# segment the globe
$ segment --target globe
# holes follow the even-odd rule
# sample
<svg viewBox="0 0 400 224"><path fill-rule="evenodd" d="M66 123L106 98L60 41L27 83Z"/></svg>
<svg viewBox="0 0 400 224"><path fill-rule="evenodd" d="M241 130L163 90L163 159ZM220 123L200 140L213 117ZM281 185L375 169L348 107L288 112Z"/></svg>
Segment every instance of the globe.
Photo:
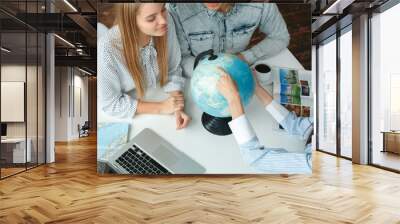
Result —
<svg viewBox="0 0 400 224"><path fill-rule="evenodd" d="M193 100L200 109L204 112L215 117L230 117L231 115L229 109L227 100L220 94L217 88L217 83L221 75L217 68L220 67L228 73L236 83L243 106L248 105L254 93L255 88L254 81L250 68L244 61L240 60L237 56L229 54L221 53L201 60L196 67L193 72L190 85L191 85L191 93Z"/></svg>

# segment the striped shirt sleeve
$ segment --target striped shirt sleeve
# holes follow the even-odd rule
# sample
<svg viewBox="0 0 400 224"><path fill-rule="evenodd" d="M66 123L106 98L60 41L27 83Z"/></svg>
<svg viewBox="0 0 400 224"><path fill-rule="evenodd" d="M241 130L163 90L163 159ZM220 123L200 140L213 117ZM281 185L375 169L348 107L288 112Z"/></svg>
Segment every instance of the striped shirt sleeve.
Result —
<svg viewBox="0 0 400 224"><path fill-rule="evenodd" d="M256 172L262 173L275 174L309 174L312 172L311 165L311 144L305 146L304 152L289 152L285 149L281 148L267 148L261 145L250 124L244 114L228 123L231 129L235 138L239 145L240 152L244 161ZM302 124L302 122L295 122L300 119L296 118L284 108L277 107L273 109L269 108L271 110L277 113L282 113L279 115L275 115L275 117L281 119L281 121L291 125ZM301 130L301 128L297 129L293 126L290 127L294 130Z"/></svg>
<svg viewBox="0 0 400 224"><path fill-rule="evenodd" d="M128 118L133 117L136 111L138 102L134 96L129 94L122 91L121 81L120 79L117 60L116 59L116 55L118 50L113 45L110 38L106 35L99 40L97 65L98 71L98 98L100 109L106 113L107 115L119 118Z"/></svg>

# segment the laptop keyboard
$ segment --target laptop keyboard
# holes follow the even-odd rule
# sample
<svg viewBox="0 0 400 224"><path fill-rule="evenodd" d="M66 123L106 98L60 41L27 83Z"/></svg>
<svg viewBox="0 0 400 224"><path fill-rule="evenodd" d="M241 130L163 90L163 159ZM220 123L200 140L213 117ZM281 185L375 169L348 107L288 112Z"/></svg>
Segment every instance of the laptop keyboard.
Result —
<svg viewBox="0 0 400 224"><path fill-rule="evenodd" d="M172 174L162 166L156 161L150 157L139 148L135 145L134 145L130 148L117 159L116 162L131 174L150 174L157 175Z"/></svg>

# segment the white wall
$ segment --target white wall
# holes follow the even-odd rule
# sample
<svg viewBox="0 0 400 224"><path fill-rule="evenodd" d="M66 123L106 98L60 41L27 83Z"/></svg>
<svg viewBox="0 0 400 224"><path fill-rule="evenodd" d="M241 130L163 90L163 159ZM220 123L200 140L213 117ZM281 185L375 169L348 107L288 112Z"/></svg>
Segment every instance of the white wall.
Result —
<svg viewBox="0 0 400 224"><path fill-rule="evenodd" d="M1 111L1 122L24 122L24 110L25 104L24 106L25 98L25 82L7 82L1 81L1 108L3 108Z"/></svg>
<svg viewBox="0 0 400 224"><path fill-rule="evenodd" d="M75 97L74 95L75 103L75 108L74 106L75 111L74 116L72 122L72 127L74 127L71 134L74 136L78 137L78 130L77 128L78 124L83 125L85 121L88 121L88 77L86 76L84 77L80 75L83 73L79 73L79 75L75 75L74 79L75 93L74 91ZM78 90L80 90L80 100L78 97L79 95ZM79 111L79 107L81 107L81 112ZM79 100L81 101L79 105ZM75 72L77 71L76 69Z"/></svg>
<svg viewBox="0 0 400 224"><path fill-rule="evenodd" d="M18 81L25 82L25 75L26 73L25 68L26 70L25 65L20 65L17 64L13 65L2 65L1 68L1 80L4 81ZM25 123L23 122L9 122L11 123L7 123L7 136L10 137L25 137ZM6 110L6 108L1 108L1 110Z"/></svg>
<svg viewBox="0 0 400 224"><path fill-rule="evenodd" d="M28 136L34 132L29 130L34 130L36 137L36 123L37 117L36 113L32 113L32 111L36 111L37 104L36 85L36 80L33 80L29 75L36 74L36 66L29 66L25 67L25 65L11 64L1 65L1 81L8 82L6 81L13 82L26 82L25 77L26 79L26 72L28 73L28 84L33 88L27 88L27 103L31 108L27 111L28 129ZM7 122L7 133L8 137L25 137L25 130L26 122ZM1 108L1 110L6 110L10 108Z"/></svg>
<svg viewBox="0 0 400 224"><path fill-rule="evenodd" d="M4 82L26 82L25 78L26 72L26 67L24 66L26 65L11 64L7 64L9 65L2 65L1 68L1 81ZM25 135L25 127L24 122L8 122L8 136L11 137L24 137ZM1 108L2 112L4 110L8 110L8 108ZM32 67L28 67L27 69L31 71ZM3 95L2 98L4 97Z"/></svg>
<svg viewBox="0 0 400 224"><path fill-rule="evenodd" d="M26 121L20 122L7 122L7 137L12 138L24 138L25 134L30 141L31 154L34 162L36 162L36 158L39 159L38 163L44 163L44 151L45 143L44 136L45 132L44 127L45 123L44 116L44 94L45 90L43 89L44 85L43 79L44 75L40 66L39 67L22 64L3 64L1 67L1 80L7 82L22 82L26 83L26 107L24 102L22 108L22 113L26 113L27 117ZM13 109L9 107L2 107L1 110L13 113L13 111L6 111ZM24 93L22 89L21 91L22 95ZM7 96L2 95L2 98ZM37 153L40 155L37 157Z"/></svg>
<svg viewBox="0 0 400 224"><path fill-rule="evenodd" d="M68 108L68 102L69 98L68 93L69 84L68 67L56 67L55 70L55 128L55 141L68 141L68 115L69 117Z"/></svg>
<svg viewBox="0 0 400 224"><path fill-rule="evenodd" d="M88 78L77 69L69 67L56 67L55 110L55 141L70 141L79 137L78 128L78 124L83 125L88 119ZM81 112L80 114L79 106L81 106Z"/></svg>

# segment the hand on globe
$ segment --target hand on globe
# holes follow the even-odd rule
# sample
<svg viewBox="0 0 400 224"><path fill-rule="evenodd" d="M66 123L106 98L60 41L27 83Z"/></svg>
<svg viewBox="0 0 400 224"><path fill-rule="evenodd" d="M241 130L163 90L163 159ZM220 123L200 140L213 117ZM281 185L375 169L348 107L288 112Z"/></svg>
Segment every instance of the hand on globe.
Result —
<svg viewBox="0 0 400 224"><path fill-rule="evenodd" d="M237 86L235 82L227 72L222 69L223 68L218 67L217 69L221 75L217 84L217 88L220 93L225 97L228 102L239 99L240 101L240 96L238 90L237 91Z"/></svg>
<svg viewBox="0 0 400 224"><path fill-rule="evenodd" d="M218 54L216 58L212 59L205 59L201 60L195 69L191 78L191 96L198 107L204 112L215 117L219 117L222 118L231 116L229 105L230 96L235 96L244 106L248 105L254 93L254 82L249 65L247 64L236 56L231 54ZM221 74L227 74L230 81L223 87L219 90L217 86L221 76Z"/></svg>
<svg viewBox="0 0 400 224"><path fill-rule="evenodd" d="M233 119L235 119L245 113L241 102L240 95L237 89L237 86L235 82L228 73L226 73L223 69L219 68L217 68L221 75L218 81L217 86L218 91L225 97L228 102L229 110Z"/></svg>

